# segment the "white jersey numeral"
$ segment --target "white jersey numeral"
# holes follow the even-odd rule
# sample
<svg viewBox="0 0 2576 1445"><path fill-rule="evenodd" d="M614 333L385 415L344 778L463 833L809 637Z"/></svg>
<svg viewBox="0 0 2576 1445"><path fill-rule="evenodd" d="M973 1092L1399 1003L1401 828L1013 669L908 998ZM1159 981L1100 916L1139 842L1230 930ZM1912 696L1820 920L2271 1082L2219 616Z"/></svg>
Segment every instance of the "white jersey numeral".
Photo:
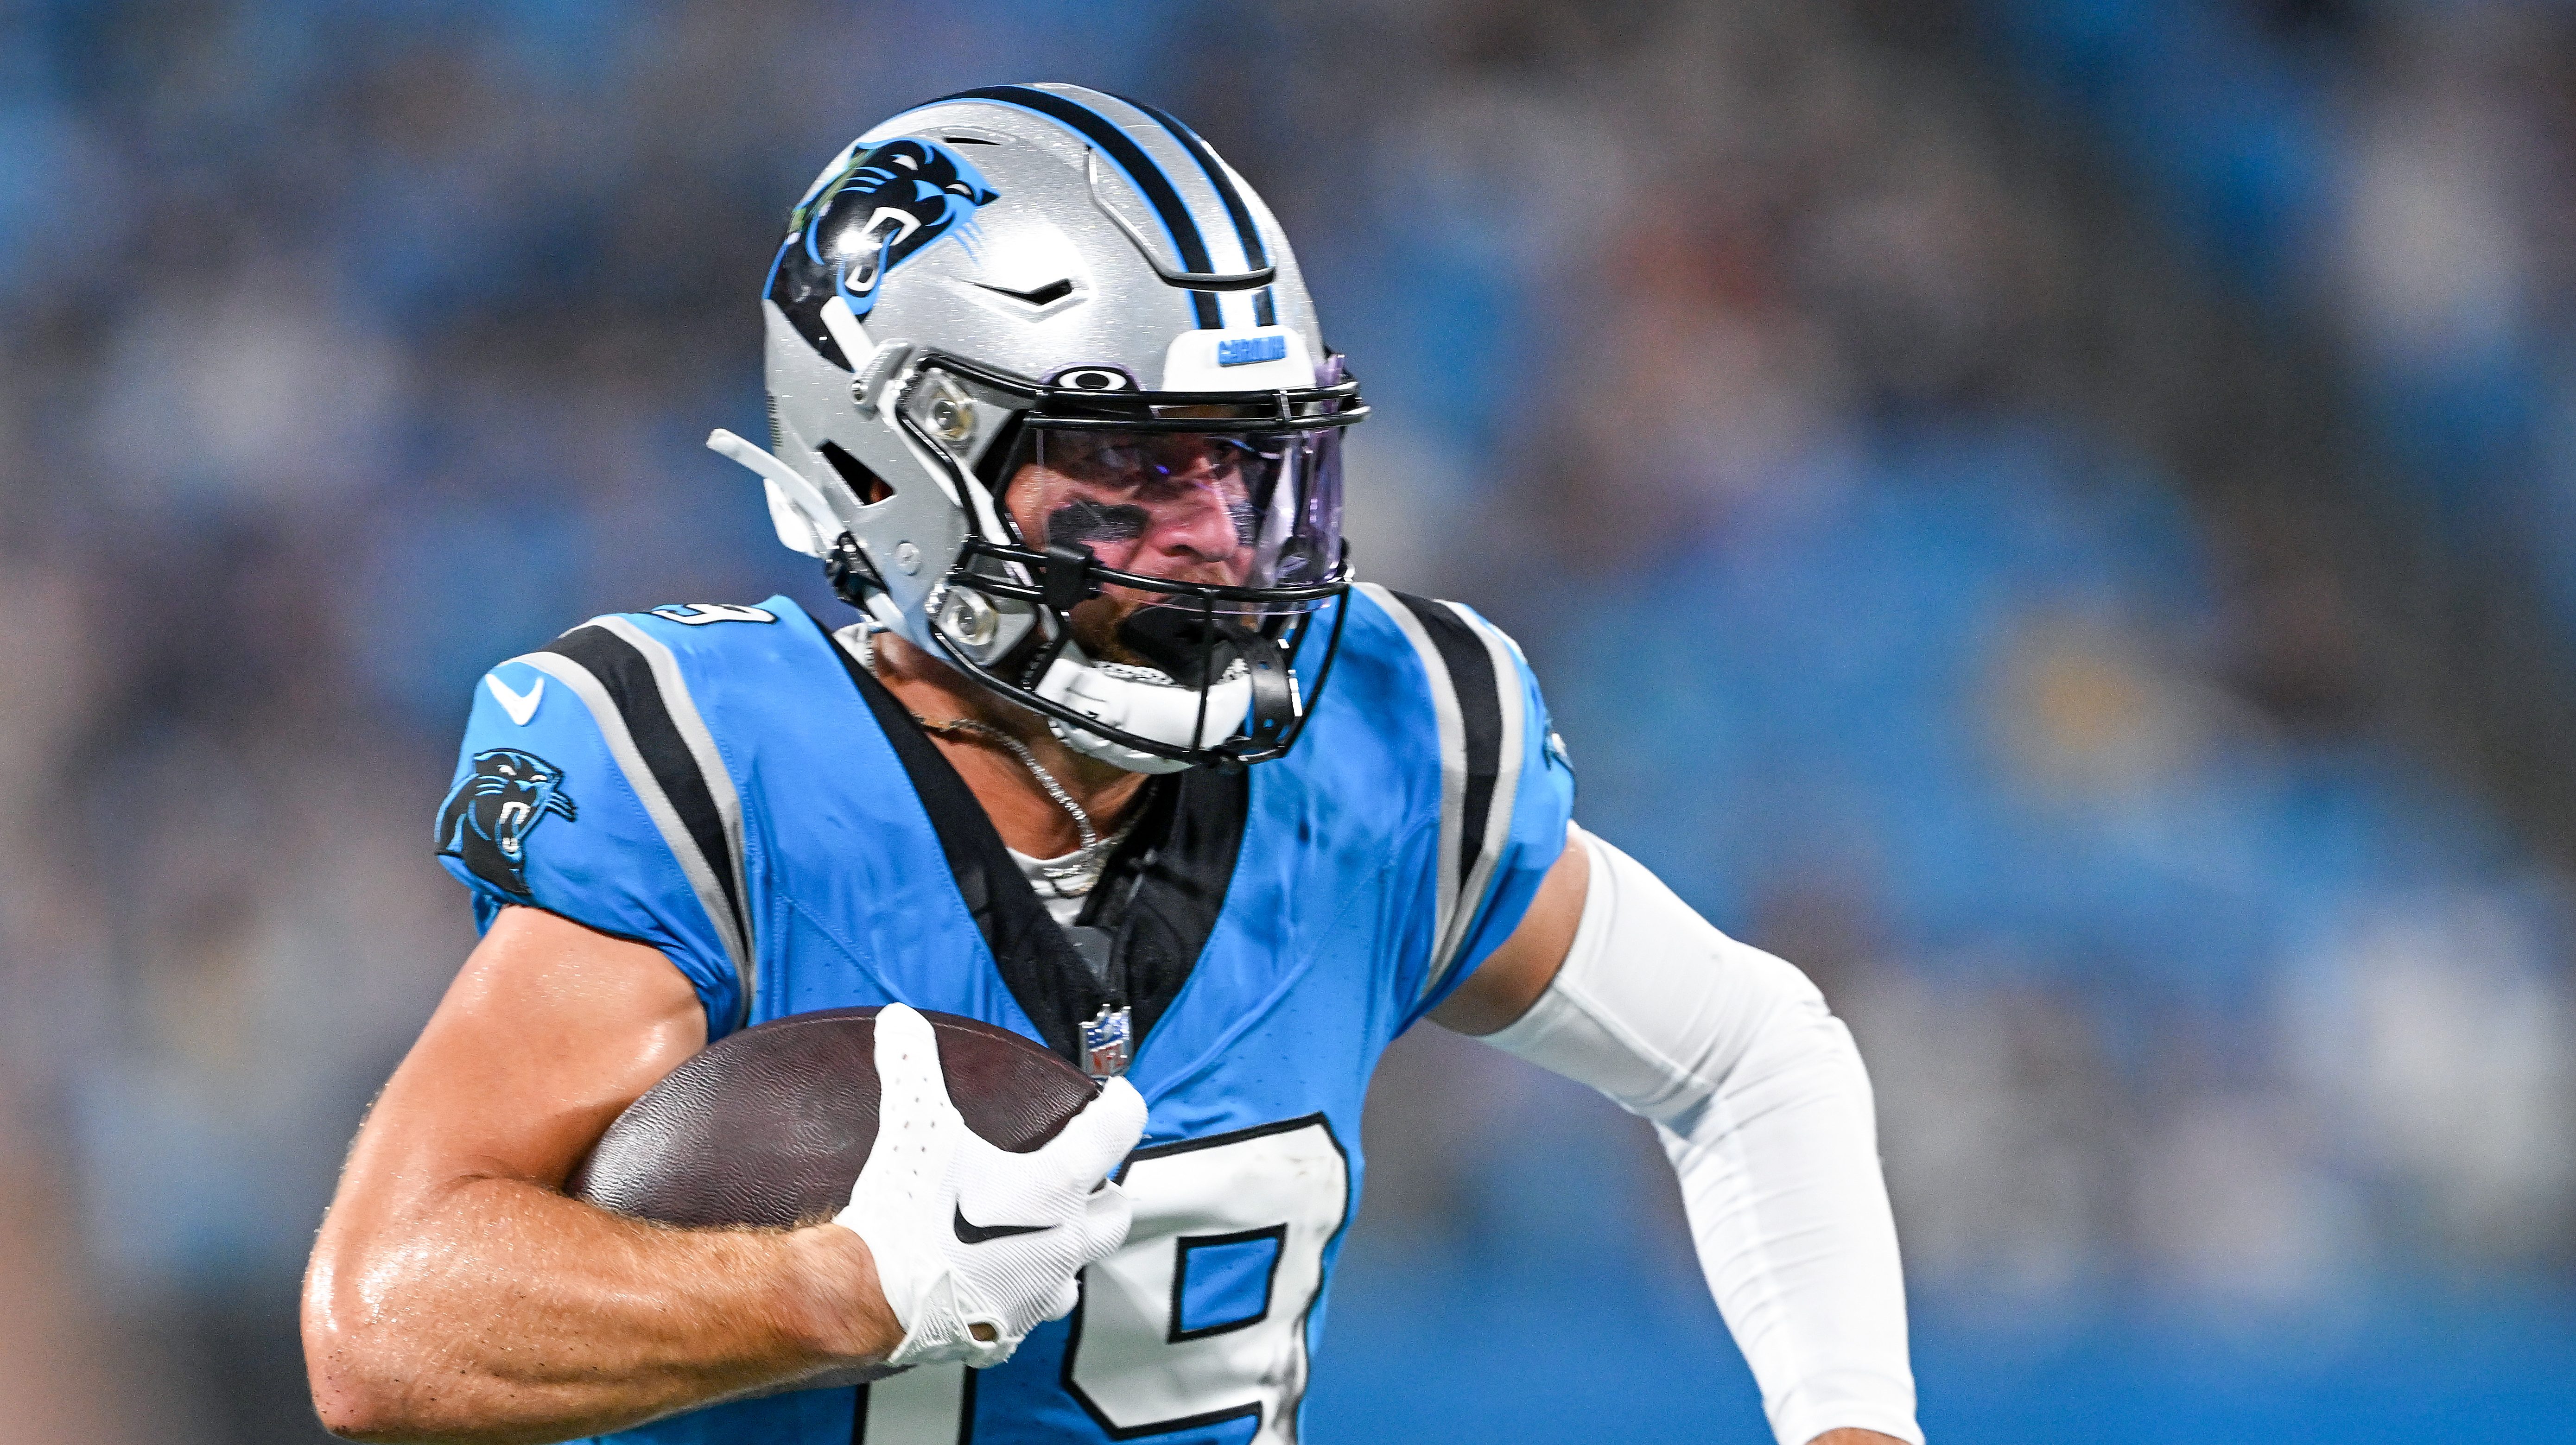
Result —
<svg viewBox="0 0 2576 1445"><path fill-rule="evenodd" d="M775 623L776 615L763 608L747 605L694 603L662 606L651 609L653 615L690 626L724 622Z"/></svg>
<svg viewBox="0 0 2576 1445"><path fill-rule="evenodd" d="M1086 1270L1065 1361L1065 1384L1113 1437L1130 1438L1252 1417L1256 1445L1285 1445L1296 1438L1296 1412L1308 1378L1307 1316L1321 1289L1324 1251L1347 1218L1350 1200L1348 1160L1323 1115L1144 1150L1132 1157L1119 1177L1134 1206L1134 1225L1123 1249Z"/></svg>
<svg viewBox="0 0 2576 1445"><path fill-rule="evenodd" d="M1086 1271L1065 1354L1064 1381L1076 1400L1113 1439L1128 1439L1249 1418L1256 1422L1249 1445L1293 1445L1309 1367L1306 1320L1321 1289L1324 1250L1346 1221L1351 1201L1348 1161L1323 1114L1140 1151L1118 1176L1133 1205L1134 1221L1126 1245ZM921 1367L870 1385L859 1394L856 1439L867 1445L947 1445L971 1440L975 1372L953 1365Z"/></svg>
<svg viewBox="0 0 2576 1445"><path fill-rule="evenodd" d="M860 1418L852 1434L854 1445L955 1445L967 1437L966 1425L972 1411L972 1372L962 1364L921 1365L862 1387L856 1398Z"/></svg>

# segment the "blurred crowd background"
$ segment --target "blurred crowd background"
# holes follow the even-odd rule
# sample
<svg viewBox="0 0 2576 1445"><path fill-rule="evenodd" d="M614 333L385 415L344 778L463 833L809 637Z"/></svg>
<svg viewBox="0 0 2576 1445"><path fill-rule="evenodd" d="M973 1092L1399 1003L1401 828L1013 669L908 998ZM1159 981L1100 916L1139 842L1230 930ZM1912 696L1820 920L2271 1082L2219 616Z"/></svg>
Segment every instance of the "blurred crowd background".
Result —
<svg viewBox="0 0 2576 1445"><path fill-rule="evenodd" d="M431 862L430 825L478 672L601 610L824 591L704 433L759 425L756 290L786 207L839 144L898 108L975 83L1062 78L1156 101L1193 121L1278 209L1378 415L1354 437L1353 536L1363 575L1477 604L1527 646L1579 770L1581 815L1732 931L1807 966L1863 1043L1912 1283L1923 1418L1938 1441L2422 1440L2565 1422L2576 1381L2576 11L2491 0L1861 0L727 4L709 0L0 0L0 1279L0 1441L272 1442L311 1439L292 1301L346 1138L473 940L464 897ZM1696 1278L1667 1172L1641 1125L1518 1062L1428 1028L1398 1044L1371 1107L1371 1191L1339 1282L1310 1422L1316 1439L1762 1439L1753 1392Z"/></svg>

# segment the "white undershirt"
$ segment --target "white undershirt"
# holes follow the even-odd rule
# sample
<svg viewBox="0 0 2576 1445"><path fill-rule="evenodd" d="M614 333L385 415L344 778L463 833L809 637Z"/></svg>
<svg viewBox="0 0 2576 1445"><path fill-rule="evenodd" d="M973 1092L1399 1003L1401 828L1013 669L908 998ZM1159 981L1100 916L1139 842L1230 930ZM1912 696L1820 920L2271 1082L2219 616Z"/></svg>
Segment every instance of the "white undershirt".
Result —
<svg viewBox="0 0 2576 1445"><path fill-rule="evenodd" d="M1038 859L1006 847L1011 858L1029 882L1050 915L1059 926L1072 926L1078 918L1089 891L1088 887L1072 892L1064 891L1065 885L1048 876L1046 869L1067 867L1077 859L1080 849L1053 859Z"/></svg>

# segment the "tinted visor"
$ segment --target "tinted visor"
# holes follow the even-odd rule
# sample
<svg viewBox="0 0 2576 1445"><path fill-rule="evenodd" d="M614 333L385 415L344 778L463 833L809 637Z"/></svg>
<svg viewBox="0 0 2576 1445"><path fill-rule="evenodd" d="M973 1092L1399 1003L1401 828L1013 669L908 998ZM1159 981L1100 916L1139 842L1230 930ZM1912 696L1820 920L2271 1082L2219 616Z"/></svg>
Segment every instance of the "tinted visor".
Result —
<svg viewBox="0 0 2576 1445"><path fill-rule="evenodd" d="M1084 545L1104 567L1160 580L1258 590L1305 588L1333 580L1341 553L1342 472L1338 427L1261 432L1143 431L1055 428L1034 420L1024 428L1002 475L1001 503L1025 546L1042 551L1053 545ZM1217 609L1247 623L1307 611L1321 599L1283 597L1222 602ZM1141 588L1112 587L1121 613L1166 600Z"/></svg>

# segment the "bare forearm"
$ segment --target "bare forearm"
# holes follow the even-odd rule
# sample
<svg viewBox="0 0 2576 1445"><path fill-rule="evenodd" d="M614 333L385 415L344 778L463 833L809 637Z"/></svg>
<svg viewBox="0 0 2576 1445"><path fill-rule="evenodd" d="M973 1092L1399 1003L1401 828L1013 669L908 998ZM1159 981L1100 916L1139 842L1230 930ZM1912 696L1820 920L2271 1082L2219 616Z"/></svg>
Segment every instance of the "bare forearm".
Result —
<svg viewBox="0 0 2576 1445"><path fill-rule="evenodd" d="M827 1226L789 1233L667 1230L619 1218L533 1184L498 1178L461 1180L419 1204L401 1228L364 1230L336 1216L327 1226L307 1285L305 1327L318 1408L333 1430L361 1439L400 1441L541 1442L612 1430L721 1398L764 1391L881 1359L901 1336L879 1295L867 1250L851 1232Z"/></svg>

